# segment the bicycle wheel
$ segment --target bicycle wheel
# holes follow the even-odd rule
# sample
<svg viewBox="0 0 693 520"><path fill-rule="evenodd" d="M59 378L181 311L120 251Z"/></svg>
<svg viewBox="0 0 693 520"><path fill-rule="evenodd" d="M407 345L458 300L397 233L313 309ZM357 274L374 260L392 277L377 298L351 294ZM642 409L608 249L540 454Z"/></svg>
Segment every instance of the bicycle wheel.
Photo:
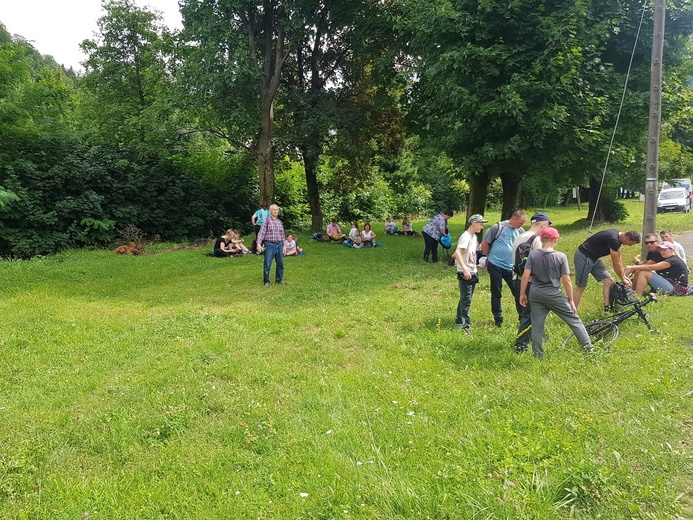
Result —
<svg viewBox="0 0 693 520"><path fill-rule="evenodd" d="M610 347L618 336L619 332L618 326L612 320L597 320L585 325L586 330L595 349L602 350ZM573 332L563 340L563 347L579 347L580 345Z"/></svg>

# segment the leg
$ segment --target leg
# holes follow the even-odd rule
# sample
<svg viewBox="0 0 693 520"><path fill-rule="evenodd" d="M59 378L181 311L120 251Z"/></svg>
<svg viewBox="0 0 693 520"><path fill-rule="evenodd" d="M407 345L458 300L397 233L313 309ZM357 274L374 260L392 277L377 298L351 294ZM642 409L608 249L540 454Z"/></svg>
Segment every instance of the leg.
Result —
<svg viewBox="0 0 693 520"><path fill-rule="evenodd" d="M579 305L580 300L583 293L586 288L587 287L582 287L578 286L574 288L573 293L574 302L576 307L576 309Z"/></svg>
<svg viewBox="0 0 693 520"><path fill-rule="evenodd" d="M614 282L614 278L605 278L602 283L602 290L603 294L604 306L606 307L610 306L609 296L611 288Z"/></svg>
<svg viewBox="0 0 693 520"><path fill-rule="evenodd" d="M276 251L275 256L276 264L275 277L276 283L280 283L283 281L284 269L284 260L283 249L280 243Z"/></svg>
<svg viewBox="0 0 693 520"><path fill-rule="evenodd" d="M652 275L652 271L637 271L635 280L634 289L634 293L639 296L643 295Z"/></svg>
<svg viewBox="0 0 693 520"><path fill-rule="evenodd" d="M582 346L592 350L591 345L591 341L580 318L572 310L566 297L561 293L553 297L553 301L548 305L551 310L566 323L571 329L578 341Z"/></svg>
<svg viewBox="0 0 693 520"><path fill-rule="evenodd" d="M465 330L471 326L471 320L469 315L469 311L474 290L475 284L470 284L463 279L458 279L459 284L460 296L458 304L456 320L456 325L460 325Z"/></svg>
<svg viewBox="0 0 693 520"><path fill-rule="evenodd" d="M515 345L515 350L519 352L526 350L530 341L531 319L531 306L529 303L524 307L518 304L520 295L519 290L521 282L520 280L514 280L517 287L515 297L519 315L519 322ZM527 294L529 298L529 292L532 284L528 284L527 289Z"/></svg>
<svg viewBox="0 0 693 520"><path fill-rule="evenodd" d="M424 232L423 235L424 240L425 244L424 257L424 261L428 261L429 257L434 245L436 245L436 242L431 236Z"/></svg>
<svg viewBox="0 0 693 520"><path fill-rule="evenodd" d="M263 269L263 284L269 284L269 276L274 252L272 248L275 246L267 243L265 251Z"/></svg>
<svg viewBox="0 0 693 520"><path fill-rule="evenodd" d="M494 319L495 325L498 326L502 325L503 319L501 301L503 277L501 271L502 270L489 262L487 264L487 269L490 279L491 301L491 308Z"/></svg>
<svg viewBox="0 0 693 520"><path fill-rule="evenodd" d="M585 291L592 268L594 262L585 255L579 250L579 249L574 253L575 277L575 283L576 287L574 288L573 295L575 307L578 308L583 292Z"/></svg>
<svg viewBox="0 0 693 520"><path fill-rule="evenodd" d="M532 326L530 334L531 338L533 355L540 358L544 357L543 340L546 316L548 315L549 310L540 300L533 300L531 303L531 320Z"/></svg>

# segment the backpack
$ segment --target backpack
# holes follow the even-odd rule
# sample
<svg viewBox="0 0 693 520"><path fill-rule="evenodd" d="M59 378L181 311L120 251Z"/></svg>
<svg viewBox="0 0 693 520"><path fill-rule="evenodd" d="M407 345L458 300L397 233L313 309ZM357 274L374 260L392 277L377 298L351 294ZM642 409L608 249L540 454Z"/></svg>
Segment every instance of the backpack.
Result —
<svg viewBox="0 0 693 520"><path fill-rule="evenodd" d="M489 242L489 251L494 241L499 238L504 228L507 224L507 221L499 221L499 222L494 225L498 227L497 228L495 235L491 238L493 239Z"/></svg>
<svg viewBox="0 0 693 520"><path fill-rule="evenodd" d="M532 249L532 245L537 235L533 233L526 241L521 243L517 248L515 252L513 267L513 272L519 277L521 277L525 269L526 264L529 253Z"/></svg>
<svg viewBox="0 0 693 520"><path fill-rule="evenodd" d="M636 300L633 290L620 282L616 282L611 285L609 296L609 304L612 306L616 304L622 305L626 305Z"/></svg>
<svg viewBox="0 0 693 520"><path fill-rule="evenodd" d="M441 235L440 242L443 248L448 249L451 247L451 238L449 234L447 235Z"/></svg>

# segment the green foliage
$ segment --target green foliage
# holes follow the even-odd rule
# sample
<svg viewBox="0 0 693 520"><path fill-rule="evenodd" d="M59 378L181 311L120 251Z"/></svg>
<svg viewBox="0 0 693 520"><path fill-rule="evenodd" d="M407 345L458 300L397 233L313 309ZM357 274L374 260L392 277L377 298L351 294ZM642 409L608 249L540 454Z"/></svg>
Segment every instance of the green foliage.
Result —
<svg viewBox="0 0 693 520"><path fill-rule="evenodd" d="M606 198L600 202L604 219L607 222L623 222L628 218L629 214L626 208L622 202L610 198Z"/></svg>

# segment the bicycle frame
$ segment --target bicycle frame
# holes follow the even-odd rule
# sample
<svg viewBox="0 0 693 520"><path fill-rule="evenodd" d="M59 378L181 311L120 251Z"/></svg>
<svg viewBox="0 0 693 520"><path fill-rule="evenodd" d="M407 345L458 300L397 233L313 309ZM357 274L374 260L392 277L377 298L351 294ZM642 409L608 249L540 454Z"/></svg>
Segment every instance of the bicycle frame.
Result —
<svg viewBox="0 0 693 520"><path fill-rule="evenodd" d="M650 332L656 332L649 322L649 316L643 312L642 308L652 302L657 302L658 300L656 293L649 293L648 297L644 300L641 301L635 300L623 306L632 306L631 309L614 314L601 319L600 321L608 321L616 325L637 314L639 317L645 324Z"/></svg>

